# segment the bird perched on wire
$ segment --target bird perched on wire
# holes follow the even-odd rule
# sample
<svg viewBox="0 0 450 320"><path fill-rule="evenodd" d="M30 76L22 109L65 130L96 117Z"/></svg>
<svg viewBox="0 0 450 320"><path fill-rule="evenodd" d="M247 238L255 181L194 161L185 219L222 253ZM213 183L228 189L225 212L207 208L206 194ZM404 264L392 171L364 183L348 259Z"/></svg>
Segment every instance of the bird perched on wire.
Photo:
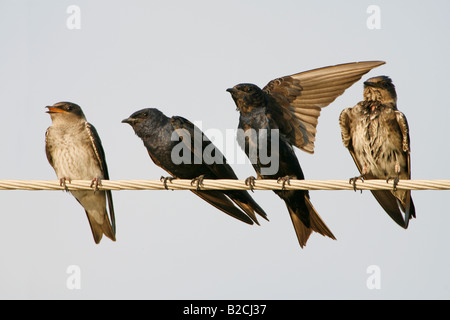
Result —
<svg viewBox="0 0 450 320"><path fill-rule="evenodd" d="M218 209L235 218L248 224L258 223L256 213L267 220L267 214L253 199L246 190L199 190L202 179L238 179L222 154L197 126L186 119L178 116L168 117L156 108L148 108L136 112L122 122L131 125L137 136L141 138L150 156L154 163L169 173L173 177L164 179L165 184L175 178L190 179L197 183L197 190L190 190L195 194Z"/></svg>
<svg viewBox="0 0 450 320"><path fill-rule="evenodd" d="M53 168L61 184L67 190L67 182L74 180L92 180L93 191L69 191L84 208L91 228L95 243L100 243L103 234L112 240L116 242L116 235L115 216L111 191L98 191L102 179L110 180L104 152L100 138L94 126L88 122L80 106L70 102L60 102L46 107L53 123L46 131L46 153L48 161ZM107 207L108 202L109 218Z"/></svg>
<svg viewBox="0 0 450 320"><path fill-rule="evenodd" d="M262 89L255 85L247 83L239 84L227 90L231 95L240 113L238 136L238 140L246 153L250 158L251 150L258 138L252 137L251 131L259 137L264 136L267 141L272 141L271 135L277 134L278 152L273 146L273 142L265 142L275 153L278 158L278 170L270 172L268 164L261 160L260 153L256 152L257 156L250 159L259 179L277 179L283 182L283 187L292 179L304 179L304 175L294 151L293 145L308 153L313 153L316 130L321 109L331 103L349 87L372 69L386 63L381 61L369 61L338 65L316 69L272 80ZM284 190L274 192L285 201L294 226L299 243L302 248L306 245L308 239L313 231L330 238L336 238L320 217L311 203L308 190ZM254 177L246 180L250 185L254 183Z"/></svg>
<svg viewBox="0 0 450 320"><path fill-rule="evenodd" d="M409 127L405 115L397 109L397 96L394 84L388 76L379 76L368 79L364 84L364 100L353 107L344 109L341 113L339 121L344 146L348 149L361 175L350 180L354 185L358 178L363 179L379 179L394 180L394 190L372 190L373 195L386 212L397 224L406 229L409 224L409 220L416 215L410 190L396 190L399 179L411 179Z"/></svg>

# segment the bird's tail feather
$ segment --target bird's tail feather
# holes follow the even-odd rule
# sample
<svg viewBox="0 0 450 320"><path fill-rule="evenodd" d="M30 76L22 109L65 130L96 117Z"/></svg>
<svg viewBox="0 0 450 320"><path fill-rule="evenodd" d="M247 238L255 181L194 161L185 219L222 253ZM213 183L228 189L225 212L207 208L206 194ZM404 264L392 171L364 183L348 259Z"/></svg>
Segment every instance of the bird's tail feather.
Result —
<svg viewBox="0 0 450 320"><path fill-rule="evenodd" d="M106 212L104 216L105 218L106 219L101 223L97 222L93 216L94 215L89 215L86 210L86 212L93 236L96 244L99 244L103 236L103 234L107 237L113 241L116 241L115 233L112 228L111 223Z"/></svg>
<svg viewBox="0 0 450 320"><path fill-rule="evenodd" d="M232 191L234 192L226 192L229 198L247 214L255 223L259 225L259 223L256 217L256 213L268 221L267 215L263 209L254 200L247 191L236 191L238 192Z"/></svg>
<svg viewBox="0 0 450 320"><path fill-rule="evenodd" d="M405 214L405 229L407 229L409 225L409 220L416 217L415 209L410 190L405 190L407 191L402 191L403 193L399 195L398 196L399 191L391 191L396 198L397 198L397 202L401 209Z"/></svg>
<svg viewBox="0 0 450 320"><path fill-rule="evenodd" d="M331 231L326 225L318 214L308 198L308 196L304 195L305 200L305 204L308 211L310 221L310 225L309 227L304 224L299 217L300 215L294 211L290 206L287 206L293 223L300 246L303 248L306 244L309 237L313 231L330 238L336 241L335 237Z"/></svg>
<svg viewBox="0 0 450 320"><path fill-rule="evenodd" d="M233 204L233 202L222 192L215 190L200 191L194 190L190 190L195 194L207 202L223 212L245 223L252 225L254 222L253 220Z"/></svg>
<svg viewBox="0 0 450 320"><path fill-rule="evenodd" d="M396 196L394 195L392 191L388 190L371 190L371 191L375 198L389 216L401 227L405 229L408 227L409 217L406 222L404 217L399 207Z"/></svg>
<svg viewBox="0 0 450 320"><path fill-rule="evenodd" d="M257 225L260 225L258 221L254 211L252 207L246 203L242 202L241 201L236 199L232 199L234 203L246 213Z"/></svg>
<svg viewBox="0 0 450 320"><path fill-rule="evenodd" d="M331 239L336 240L335 236L333 234L329 228L328 228L314 208L307 196L305 194L305 199L310 215L310 217L311 229L316 232L324 236L330 237Z"/></svg>

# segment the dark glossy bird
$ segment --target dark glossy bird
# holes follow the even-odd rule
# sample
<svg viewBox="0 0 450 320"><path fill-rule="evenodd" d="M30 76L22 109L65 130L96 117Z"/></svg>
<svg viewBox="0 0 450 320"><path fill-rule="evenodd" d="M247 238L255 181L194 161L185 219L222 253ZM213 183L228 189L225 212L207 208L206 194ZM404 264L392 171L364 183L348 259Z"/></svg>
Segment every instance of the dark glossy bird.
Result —
<svg viewBox="0 0 450 320"><path fill-rule="evenodd" d="M369 61L337 65L308 71L272 80L262 89L255 85L246 83L237 85L229 90L240 114L238 136L238 140L249 158L252 148L256 150L255 141L260 137L265 136L268 149L274 149L272 159L278 159L278 171L272 172L268 168L274 164L268 164L266 160L262 161L259 155L254 159L250 159L259 179L278 179L283 181L283 185L291 179L304 179L304 175L294 151L293 145L306 152L313 154L316 129L321 109L331 103L349 87L372 69L385 63L381 61ZM325 236L335 239L333 234L320 217L311 203L308 190L282 190L274 192L285 201L294 226L299 243L302 248L306 245L308 239L313 231ZM277 143L279 148L272 148L272 137L274 133L278 136Z"/></svg>
<svg viewBox="0 0 450 320"><path fill-rule="evenodd" d="M396 190L399 179L410 179L411 175L410 158L410 141L408 124L405 115L397 109L397 96L394 84L388 76L379 76L368 79L364 84L364 100L353 107L344 109L341 113L339 120L343 143L350 153L361 175L352 179L354 184L357 178L366 179L379 179L394 180L394 190L372 190L373 195L387 213L397 224L406 229L409 224L409 220L416 215L410 190Z"/></svg>
<svg viewBox="0 0 450 320"><path fill-rule="evenodd" d="M148 108L136 112L121 122L130 124L134 130L137 136L141 138L153 162L166 171L172 176L169 180L174 178L198 180L200 184L202 179L238 179L236 175L222 154L204 134L201 130L188 120L178 116L168 117L156 108ZM198 190L190 190L204 200L218 209L235 218L248 224L258 223L255 212L267 220L267 216L264 211L253 199L247 191L231 190Z"/></svg>
<svg viewBox="0 0 450 320"><path fill-rule="evenodd" d="M67 189L66 182L73 180L92 180L93 191L71 191L72 194L84 208L91 228L95 243L100 243L103 234L112 240L116 240L115 216L111 191L99 191L98 187L102 179L110 180L106 162L105 155L99 135L93 125L87 122L86 118L80 106L69 102L61 102L47 107L53 123L46 131L46 156L61 183Z"/></svg>

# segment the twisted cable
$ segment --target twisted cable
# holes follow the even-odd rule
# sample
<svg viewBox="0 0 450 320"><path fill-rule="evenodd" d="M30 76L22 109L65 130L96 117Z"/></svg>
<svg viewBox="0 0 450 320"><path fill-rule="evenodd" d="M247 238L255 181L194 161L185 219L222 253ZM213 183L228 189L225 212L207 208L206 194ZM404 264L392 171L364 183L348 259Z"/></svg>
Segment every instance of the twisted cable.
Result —
<svg viewBox="0 0 450 320"><path fill-rule="evenodd" d="M175 179L166 182L163 179L159 180L102 180L100 185L98 186L99 190L111 190L115 191L128 190L193 190L197 189L197 184L187 179ZM66 188L62 185L59 180L0 180L0 190L16 190L37 191L60 190L74 191L79 190L93 190L92 181L82 180L66 181ZM286 190L354 190L354 186L347 180L291 180L284 185ZM450 190L450 180L400 180L397 186L397 190ZM209 179L205 179L198 186L200 190L251 190L250 186L246 184L244 180L219 179L215 180ZM356 190L392 190L394 186L392 180L388 182L385 180L358 180L355 184ZM282 190L283 184L276 180L260 180L256 179L253 188L255 190Z"/></svg>

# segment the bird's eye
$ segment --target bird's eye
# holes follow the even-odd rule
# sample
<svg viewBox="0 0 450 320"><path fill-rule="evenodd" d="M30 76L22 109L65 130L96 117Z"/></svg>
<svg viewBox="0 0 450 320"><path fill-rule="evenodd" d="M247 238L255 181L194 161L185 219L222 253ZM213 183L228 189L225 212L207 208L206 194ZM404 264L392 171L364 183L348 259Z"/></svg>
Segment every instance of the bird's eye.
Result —
<svg viewBox="0 0 450 320"><path fill-rule="evenodd" d="M145 111L142 115L142 117L147 118L148 117L148 113L146 112Z"/></svg>
<svg viewBox="0 0 450 320"><path fill-rule="evenodd" d="M72 106L68 106L66 107L67 111L72 111Z"/></svg>
<svg viewBox="0 0 450 320"><path fill-rule="evenodd" d="M246 87L245 91L248 93L252 92L252 87Z"/></svg>

